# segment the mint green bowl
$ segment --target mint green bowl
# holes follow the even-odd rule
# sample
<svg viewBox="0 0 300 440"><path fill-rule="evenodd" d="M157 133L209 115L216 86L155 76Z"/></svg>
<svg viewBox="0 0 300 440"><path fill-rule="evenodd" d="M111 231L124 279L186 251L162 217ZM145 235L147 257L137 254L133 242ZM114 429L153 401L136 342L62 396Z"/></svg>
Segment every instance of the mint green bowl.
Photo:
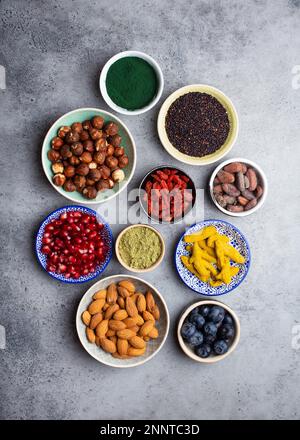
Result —
<svg viewBox="0 0 300 440"><path fill-rule="evenodd" d="M133 176L136 164L136 148L134 140L127 126L116 116L106 111L94 108L80 108L67 113L60 117L51 127L47 133L42 146L42 166L47 177L53 188L63 196L73 202L93 205L108 201L119 194L129 183ZM122 138L122 144L129 159L129 164L123 170L125 174L125 179L114 187L103 192L99 192L96 198L92 200L89 200L83 197L82 194L76 191L72 192L67 192L61 187L54 185L52 181L53 173L51 167L52 163L48 159L47 154L51 146L51 141L53 137L57 136L58 129L62 126L68 126L75 122L82 122L91 118L94 116L100 116L104 118L105 122L112 121L119 125L119 133Z"/></svg>

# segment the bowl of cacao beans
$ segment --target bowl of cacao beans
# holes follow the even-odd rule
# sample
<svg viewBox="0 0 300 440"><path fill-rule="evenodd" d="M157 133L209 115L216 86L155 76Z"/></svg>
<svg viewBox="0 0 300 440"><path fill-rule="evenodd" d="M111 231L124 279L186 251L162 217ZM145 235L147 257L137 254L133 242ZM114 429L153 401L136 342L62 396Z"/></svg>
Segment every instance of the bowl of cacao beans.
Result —
<svg viewBox="0 0 300 440"><path fill-rule="evenodd" d="M268 189L267 179L265 174L259 166L251 160L242 158L233 158L222 162L214 171L211 176L209 184L211 198L216 206L224 213L231 216L241 217L249 215L258 210L263 204L266 198Z"/></svg>
<svg viewBox="0 0 300 440"><path fill-rule="evenodd" d="M114 115L106 111L93 108L80 108L67 113L58 119L50 128L44 140L42 150L42 163L44 171L51 185L62 195L75 203L96 204L110 200L122 191L130 181L134 173L136 162L136 147L132 136L129 130L121 120Z"/></svg>

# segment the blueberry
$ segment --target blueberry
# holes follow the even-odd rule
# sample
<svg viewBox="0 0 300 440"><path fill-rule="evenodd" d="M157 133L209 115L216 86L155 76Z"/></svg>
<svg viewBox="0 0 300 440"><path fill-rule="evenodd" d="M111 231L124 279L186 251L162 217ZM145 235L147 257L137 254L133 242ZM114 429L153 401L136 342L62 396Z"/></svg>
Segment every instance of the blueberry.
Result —
<svg viewBox="0 0 300 440"><path fill-rule="evenodd" d="M196 331L187 341L191 346L197 346L202 344L203 342L203 334L200 332Z"/></svg>
<svg viewBox="0 0 300 440"><path fill-rule="evenodd" d="M188 322L185 322L182 327L181 330L181 334L183 338L187 340L188 339L196 332L196 326Z"/></svg>
<svg viewBox="0 0 300 440"><path fill-rule="evenodd" d="M210 345L203 343L205 344L199 345L201 346L196 347L195 351L196 355L202 358L207 358L210 354L212 350Z"/></svg>
<svg viewBox="0 0 300 440"><path fill-rule="evenodd" d="M218 323L224 320L225 312L223 308L218 306L213 306L210 311L208 315L208 319L214 322L214 323Z"/></svg>
<svg viewBox="0 0 300 440"><path fill-rule="evenodd" d="M204 335L204 343L208 345L212 345L216 339L216 336L208 335Z"/></svg>
<svg viewBox="0 0 300 440"><path fill-rule="evenodd" d="M193 314L193 315L189 317L189 321L196 326L196 327L199 331L203 326L205 324L205 320L203 316L198 314Z"/></svg>
<svg viewBox="0 0 300 440"><path fill-rule="evenodd" d="M234 323L233 318L227 313L226 313L224 318L223 320L223 324L228 324L233 325Z"/></svg>
<svg viewBox="0 0 300 440"><path fill-rule="evenodd" d="M199 309L200 308L196 307L189 313L189 317L194 316L192 315L197 315L199 313Z"/></svg>
<svg viewBox="0 0 300 440"><path fill-rule="evenodd" d="M230 340L234 337L235 331L234 327L232 325L228 324L225 324L221 326L218 332L218 335L223 339Z"/></svg>
<svg viewBox="0 0 300 440"><path fill-rule="evenodd" d="M228 350L228 344L223 340L217 340L214 344L213 349L216 355L220 355L225 354Z"/></svg>
<svg viewBox="0 0 300 440"><path fill-rule="evenodd" d="M205 335L216 336L218 330L216 324L212 322L207 322L204 326L204 333Z"/></svg>
<svg viewBox="0 0 300 440"><path fill-rule="evenodd" d="M209 313L210 309L210 307L206 305L201 306L199 308L199 312L203 317L207 317Z"/></svg>

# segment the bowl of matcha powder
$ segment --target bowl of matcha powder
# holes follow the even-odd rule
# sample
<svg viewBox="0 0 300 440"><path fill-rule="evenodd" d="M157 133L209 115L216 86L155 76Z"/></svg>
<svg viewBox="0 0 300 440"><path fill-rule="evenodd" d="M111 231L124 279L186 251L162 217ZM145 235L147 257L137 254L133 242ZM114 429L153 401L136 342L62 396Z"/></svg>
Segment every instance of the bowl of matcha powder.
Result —
<svg viewBox="0 0 300 440"><path fill-rule="evenodd" d="M100 76L100 90L103 98L110 107L117 112L128 115L135 115L143 113L151 109L159 100L162 94L164 82L161 69L156 61L151 57L143 52L133 51L126 51L118 54L109 59L102 69Z"/></svg>
<svg viewBox="0 0 300 440"><path fill-rule="evenodd" d="M155 269L162 262L165 252L165 244L162 236L156 229L151 226L142 224L128 226L120 233L116 241L115 246L116 255L119 262L126 269L133 272L147 272Z"/></svg>

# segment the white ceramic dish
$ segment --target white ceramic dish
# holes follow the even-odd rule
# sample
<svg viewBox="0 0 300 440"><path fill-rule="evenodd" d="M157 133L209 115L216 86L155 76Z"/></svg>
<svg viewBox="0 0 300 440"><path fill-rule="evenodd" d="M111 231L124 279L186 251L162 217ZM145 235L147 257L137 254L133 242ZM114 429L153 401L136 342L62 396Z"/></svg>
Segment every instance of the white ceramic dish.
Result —
<svg viewBox="0 0 300 440"><path fill-rule="evenodd" d="M268 185L267 178L265 174L261 168L254 162L248 159L240 158L233 158L225 161L218 165L212 174L209 183L209 188L211 197L214 203L220 211L230 216L237 217L243 217L251 214L260 209L264 202L267 196L268 190ZM220 206L216 200L213 191L213 182L216 176L221 169L232 162L240 162L250 166L256 170L258 176L259 182L263 189L263 193L256 206L248 211L236 212L231 212Z"/></svg>
<svg viewBox="0 0 300 440"><path fill-rule="evenodd" d="M198 165L198 166L211 164L223 158L232 148L237 138L239 126L238 116L235 108L232 102L225 94L215 87L203 84L194 84L182 87L171 94L162 105L158 116L157 127L160 140L163 146L171 156L183 163L191 165ZM212 154L201 157L196 157L187 155L181 152L173 146L168 137L165 126L165 120L169 109L173 102L181 96L192 92L207 93L214 97L223 105L227 112L230 124L230 131L224 145Z"/></svg>
<svg viewBox="0 0 300 440"><path fill-rule="evenodd" d="M135 367L143 364L151 359L160 351L164 344L168 334L170 321L167 305L162 296L156 288L149 283L137 277L129 275L114 275L102 279L89 288L82 298L77 309L76 322L76 327L80 342L88 353L99 362L112 367L123 368ZM157 321L156 326L159 332L159 337L148 342L146 352L143 356L127 359L116 359L110 354L105 352L94 344L88 342L85 331L86 328L82 321L81 316L84 310L86 310L92 299L93 294L99 290L106 288L111 283L116 283L125 279L130 279L136 285L136 290L144 293L148 290L150 290L160 310L160 319Z"/></svg>
<svg viewBox="0 0 300 440"><path fill-rule="evenodd" d="M136 115L141 114L146 112L155 106L161 97L164 85L164 80L162 71L160 67L156 61L150 56L143 52L137 51L125 51L117 54L108 60L102 69L99 80L99 84L101 93L103 98L109 107L119 113L127 115ZM106 79L107 73L111 65L120 59L125 57L137 57L142 59L148 62L152 66L156 73L158 82L158 86L157 93L152 101L146 106L142 108L134 110L128 110L117 105L112 101L107 92L106 85Z"/></svg>
<svg viewBox="0 0 300 440"><path fill-rule="evenodd" d="M233 352L238 344L240 337L240 323L238 318L234 311L230 307L223 303L219 301L213 300L203 300L193 304L186 309L182 315L179 321L177 329L177 335L179 343L182 349L186 355L196 362L210 364L218 362L224 359ZM234 321L235 327L235 336L233 341L227 352L225 354L217 356L215 355L210 356L207 358L202 358L196 355L192 349L183 339L181 335L181 329L184 322L187 317L192 310L196 307L206 305L217 305L225 309L232 317Z"/></svg>
<svg viewBox="0 0 300 440"><path fill-rule="evenodd" d="M122 230L118 236L115 245L115 251L117 258L119 262L126 270L137 273L143 273L152 271L158 267L162 261L164 257L165 253L165 245L164 240L161 234L154 228L153 227L146 224L134 224L136 225L131 225ZM137 228L138 227L143 227L148 228L157 234L161 242L162 250L161 256L159 258L152 266L146 269L139 269L133 268L129 266L123 261L119 252L119 245L121 237L129 230L133 228Z"/></svg>

